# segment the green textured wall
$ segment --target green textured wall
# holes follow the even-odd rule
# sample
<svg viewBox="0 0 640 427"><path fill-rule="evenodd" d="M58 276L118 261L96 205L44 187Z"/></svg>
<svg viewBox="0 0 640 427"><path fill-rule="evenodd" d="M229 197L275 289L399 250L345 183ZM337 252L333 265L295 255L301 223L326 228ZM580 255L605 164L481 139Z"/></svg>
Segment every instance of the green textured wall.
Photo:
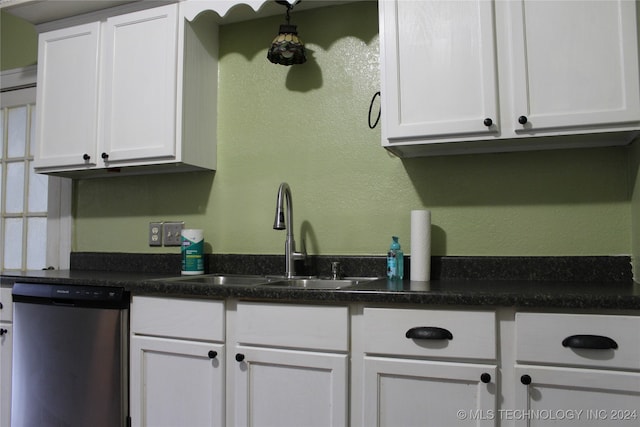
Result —
<svg viewBox="0 0 640 427"><path fill-rule="evenodd" d="M379 87L377 17L376 3L359 3L292 14L310 53L308 63L290 68L271 64L266 60L266 49L282 18L274 17L221 27L218 115L218 168L217 172L84 180L74 183L74 251L177 252L177 248L148 248L146 227L151 220L184 220L189 228L205 228L205 237L214 253L282 254L285 232L272 230L277 187L283 180L292 185L295 231L298 242L304 237L310 254L383 254L395 233L408 249L411 209L432 209L434 255L614 255L640 253L637 220L640 210L640 185L637 171L640 148L609 148L460 156L401 160L387 153L380 145L380 128L368 129L367 120L370 100ZM632 238L632 215L635 219Z"/></svg>
<svg viewBox="0 0 640 427"><path fill-rule="evenodd" d="M372 131L366 125L370 98L379 88L377 14L375 4L361 3L293 15L311 54L307 64L288 68L268 63L265 49L277 30L281 18L268 18L221 28L218 169L215 175L193 174L181 176L88 180L76 184L76 251L146 251L146 222L155 219L183 219L189 227L204 228L214 253L279 253L283 251L284 232L272 230L277 184L286 180L293 189L296 237L305 236L309 252L323 254L382 254L394 233L408 246L411 209L432 208L434 253L456 255L593 255L630 253L630 216L626 148L616 148L415 159L402 161L381 149L379 127ZM94 233L109 227L110 233Z"/></svg>
<svg viewBox="0 0 640 427"><path fill-rule="evenodd" d="M3 11L0 14L0 70L7 70L35 64L37 61L37 37L34 27L30 24Z"/></svg>

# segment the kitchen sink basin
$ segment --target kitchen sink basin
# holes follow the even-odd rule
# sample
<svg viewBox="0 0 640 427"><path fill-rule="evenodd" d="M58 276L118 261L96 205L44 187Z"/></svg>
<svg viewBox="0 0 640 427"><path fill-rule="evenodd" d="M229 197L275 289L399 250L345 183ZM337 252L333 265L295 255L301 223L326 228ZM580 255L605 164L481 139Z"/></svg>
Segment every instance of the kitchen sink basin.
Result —
<svg viewBox="0 0 640 427"><path fill-rule="evenodd" d="M265 286L309 289L342 289L366 282L376 280L376 278L356 278L334 279L312 278L294 278L292 279L287 279L265 283L264 284Z"/></svg>
<svg viewBox="0 0 640 427"><path fill-rule="evenodd" d="M356 277L339 279L335 279L312 277L298 277L289 279L282 276L237 275L211 274L207 275L189 276L183 276L173 281L183 283L185 282L209 285L238 286L265 286L286 288L307 289L342 289L378 279L374 277Z"/></svg>
<svg viewBox="0 0 640 427"><path fill-rule="evenodd" d="M210 274L208 275L204 275L188 277L181 277L178 281L182 282L187 281L191 283L200 283L210 285L223 285L232 286L236 285L245 286L250 286L264 284L272 280L274 280L263 276L251 275L228 275Z"/></svg>

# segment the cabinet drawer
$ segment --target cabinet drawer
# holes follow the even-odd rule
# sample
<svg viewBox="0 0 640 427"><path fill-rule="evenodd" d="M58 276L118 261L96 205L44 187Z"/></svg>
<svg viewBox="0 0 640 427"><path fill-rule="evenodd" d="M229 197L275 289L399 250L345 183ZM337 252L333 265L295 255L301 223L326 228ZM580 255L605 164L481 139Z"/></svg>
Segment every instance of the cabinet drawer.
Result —
<svg viewBox="0 0 640 427"><path fill-rule="evenodd" d="M224 305L223 301L152 297L134 297L131 306L131 334L160 336L187 339L218 341L224 341Z"/></svg>
<svg viewBox="0 0 640 427"><path fill-rule="evenodd" d="M496 359L496 324L494 312L484 311L418 310L375 308L364 308L364 351L370 354L380 354L450 358ZM416 328L418 333L423 332L429 335L436 328L444 329L451 334L451 338L438 338L438 330L434 336L408 338L407 334Z"/></svg>
<svg viewBox="0 0 640 427"><path fill-rule="evenodd" d="M325 350L348 351L348 307L299 305L289 304L239 303L237 309L237 342L243 344L276 346Z"/></svg>
<svg viewBox="0 0 640 427"><path fill-rule="evenodd" d="M2 287L0 290L0 303L2 303L2 307L0 310L0 321L12 321L12 295L11 297L12 288L8 287Z"/></svg>
<svg viewBox="0 0 640 427"><path fill-rule="evenodd" d="M516 313L516 354L518 362L523 363L563 364L578 366L640 369L640 317L632 316L598 315L531 313ZM607 347L611 339L615 344L615 348L580 348L581 345L596 345L603 344ZM566 341L569 337L573 340L573 344Z"/></svg>

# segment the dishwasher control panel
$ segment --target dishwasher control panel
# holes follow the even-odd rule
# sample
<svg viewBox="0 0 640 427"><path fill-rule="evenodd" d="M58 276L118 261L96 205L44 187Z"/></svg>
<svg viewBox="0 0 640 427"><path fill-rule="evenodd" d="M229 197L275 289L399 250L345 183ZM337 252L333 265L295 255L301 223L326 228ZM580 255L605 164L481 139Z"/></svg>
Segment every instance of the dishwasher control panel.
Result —
<svg viewBox="0 0 640 427"><path fill-rule="evenodd" d="M121 309L129 306L130 295L124 288L120 287L95 286L52 284L15 283L13 287L12 294L14 302L24 302L44 304L80 306Z"/></svg>

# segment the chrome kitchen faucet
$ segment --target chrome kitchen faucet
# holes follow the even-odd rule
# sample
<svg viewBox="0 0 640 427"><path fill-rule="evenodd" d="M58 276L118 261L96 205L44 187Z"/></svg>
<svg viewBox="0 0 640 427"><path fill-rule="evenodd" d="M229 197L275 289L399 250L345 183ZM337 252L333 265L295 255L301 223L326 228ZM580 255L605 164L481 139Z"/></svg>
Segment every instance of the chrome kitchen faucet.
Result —
<svg viewBox="0 0 640 427"><path fill-rule="evenodd" d="M280 184L278 191L275 218L273 228L277 230L287 230L285 245L285 277L290 278L295 277L295 270L294 261L297 260L305 259L307 255L305 251L296 253L293 229L293 213L291 191L289 185L285 182ZM285 222L284 208L283 203L286 198L286 220Z"/></svg>

